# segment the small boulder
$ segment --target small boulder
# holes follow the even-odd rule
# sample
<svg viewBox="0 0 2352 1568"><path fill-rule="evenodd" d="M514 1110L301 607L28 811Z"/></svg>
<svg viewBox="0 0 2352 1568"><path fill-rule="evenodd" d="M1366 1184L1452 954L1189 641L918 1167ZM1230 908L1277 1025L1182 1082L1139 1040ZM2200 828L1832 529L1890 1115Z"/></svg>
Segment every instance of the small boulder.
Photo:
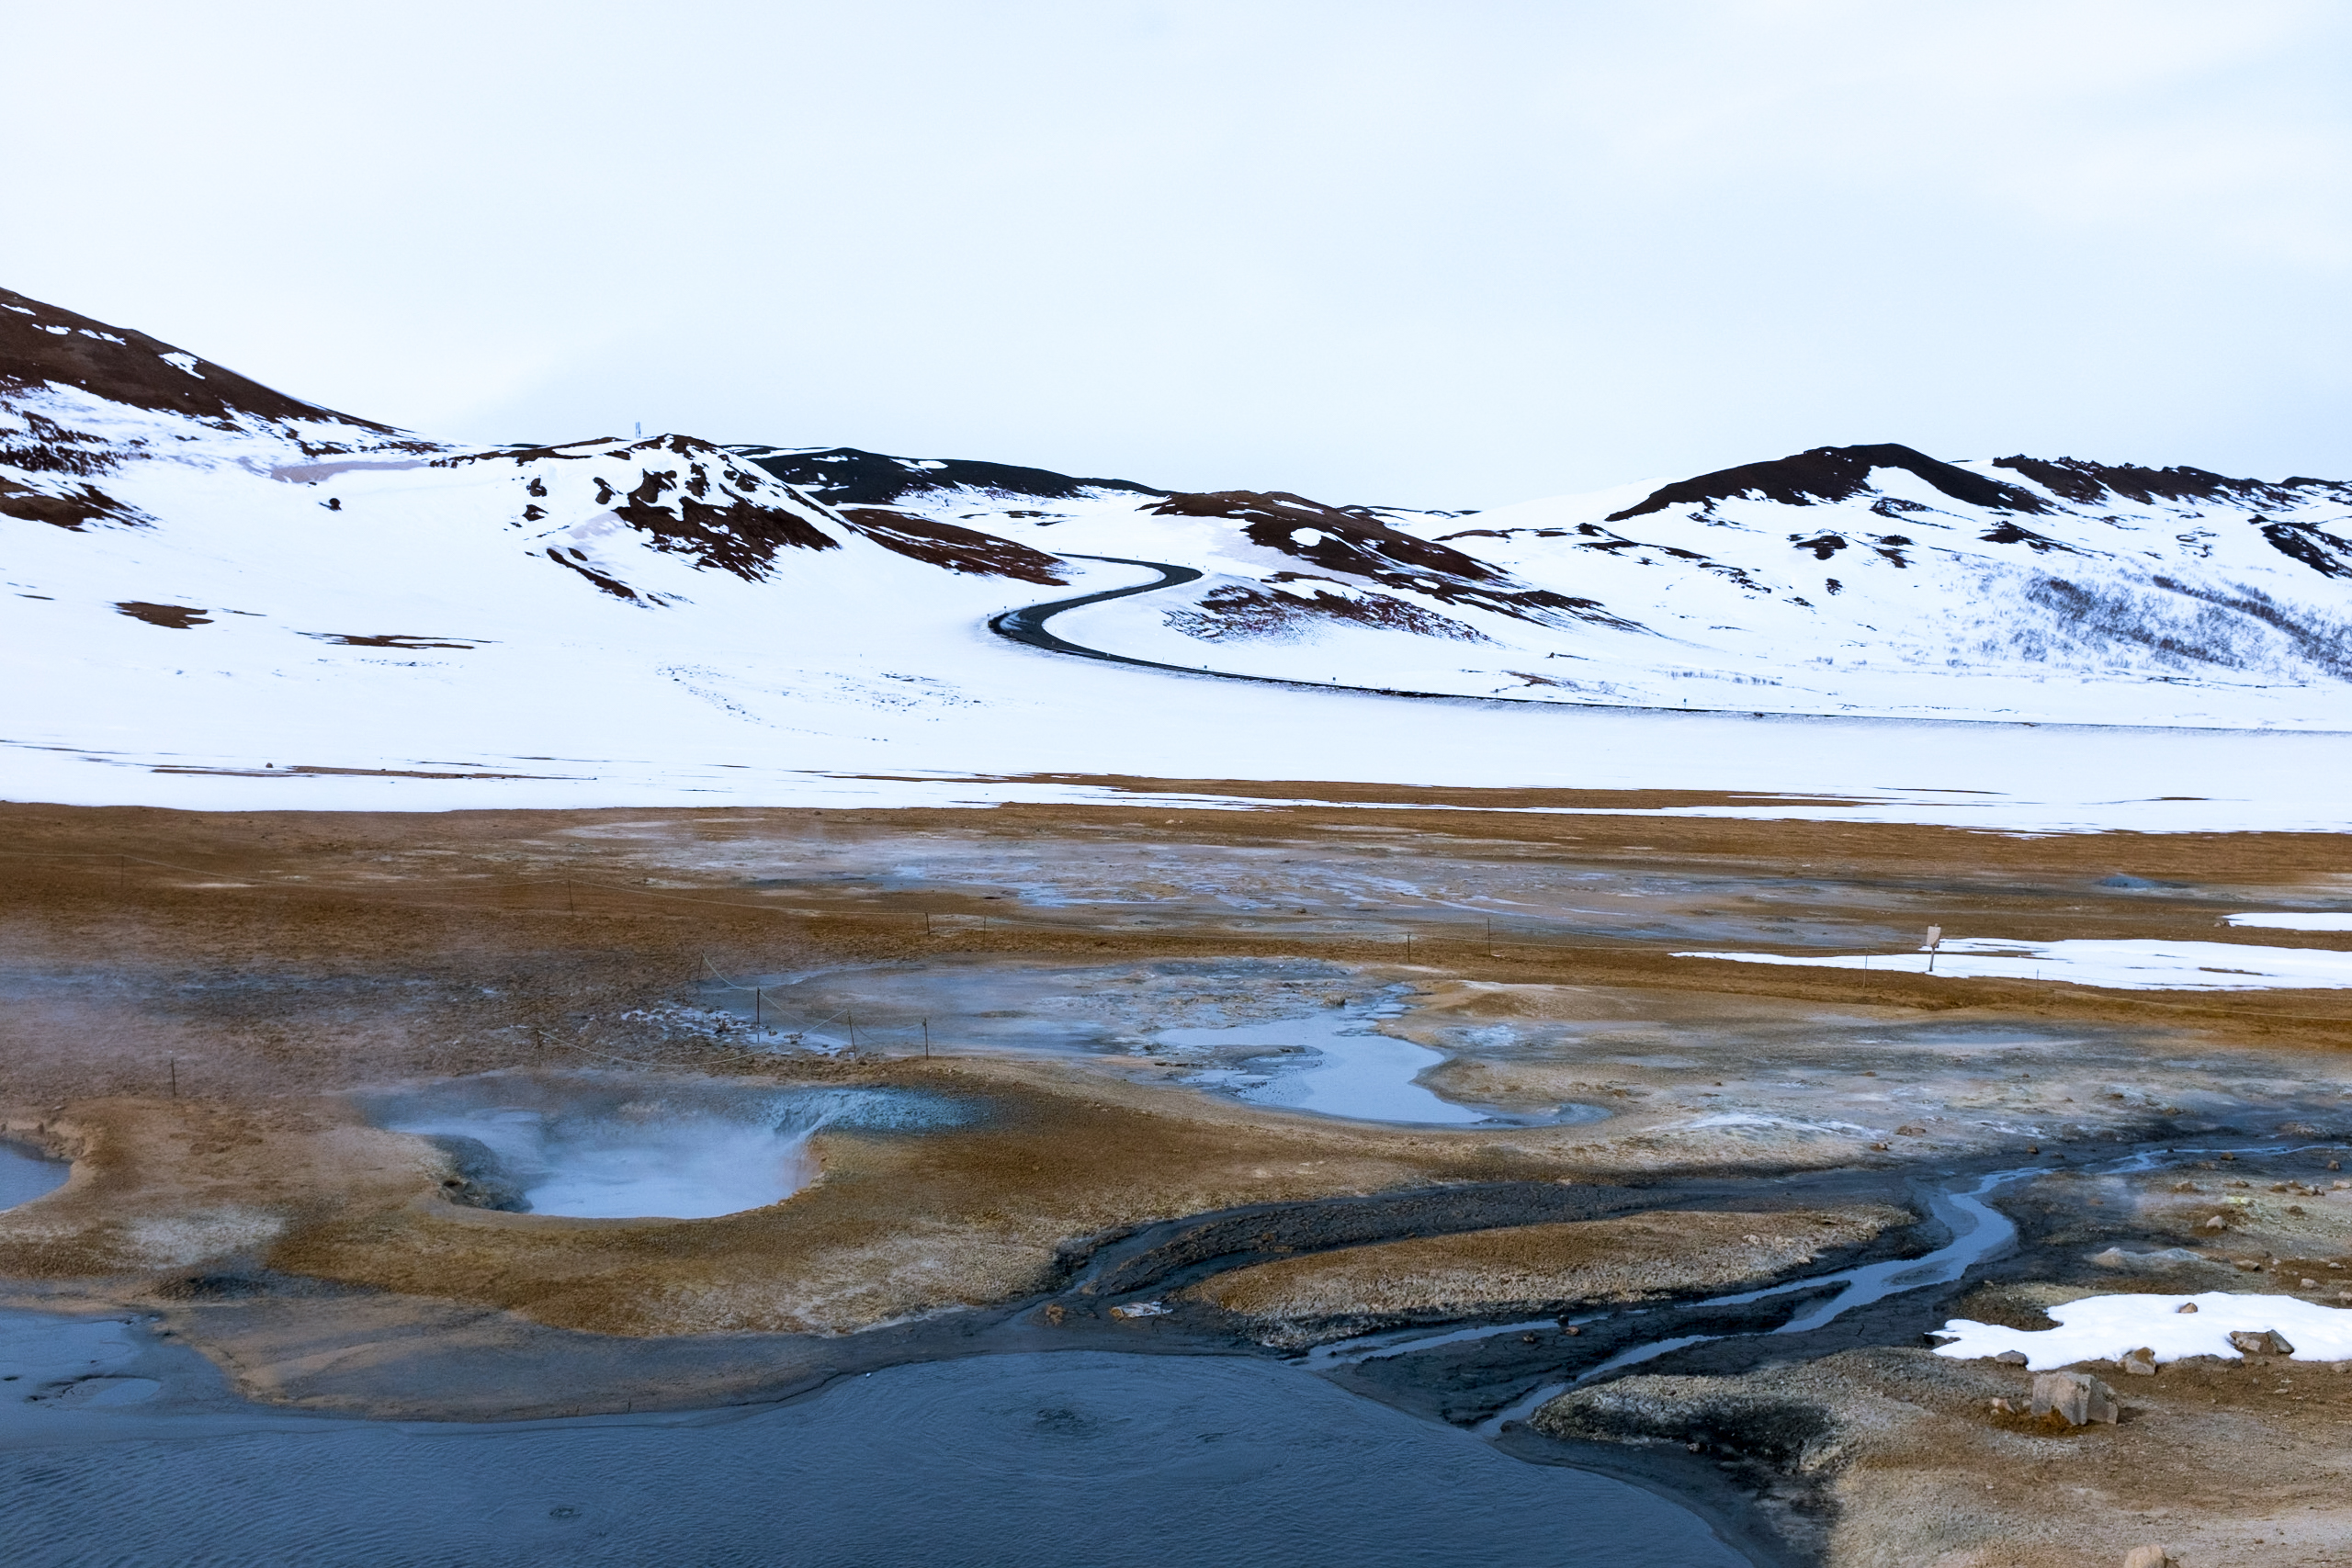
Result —
<svg viewBox="0 0 2352 1568"><path fill-rule="evenodd" d="M2013 1349L1998 1352L1991 1359L1999 1363L2017 1366L2028 1365L2029 1358L2024 1352Z"/></svg>
<svg viewBox="0 0 2352 1568"><path fill-rule="evenodd" d="M2177 1314L2197 1314L2199 1309L2195 1302L2186 1302L2175 1309Z"/></svg>
<svg viewBox="0 0 2352 1568"><path fill-rule="evenodd" d="M2293 1346L2275 1330L2243 1330L2230 1332L2230 1344L2243 1354L2253 1355L2258 1354L2290 1356L2293 1354Z"/></svg>
<svg viewBox="0 0 2352 1568"><path fill-rule="evenodd" d="M2040 1417L2054 1416L2069 1427L2098 1423L2115 1424L2120 1418L2120 1407L2111 1387L2097 1377L2071 1371L2053 1371L2037 1375L2031 1388L2031 1415Z"/></svg>
<svg viewBox="0 0 2352 1568"><path fill-rule="evenodd" d="M2143 1347L2131 1350L2119 1359L2118 1365L2126 1373L2143 1376L2154 1376L2159 1371L2153 1348Z"/></svg>
<svg viewBox="0 0 2352 1568"><path fill-rule="evenodd" d="M2132 1549L2124 1559L2123 1568L2177 1568L2177 1560L2161 1545L2150 1544Z"/></svg>
<svg viewBox="0 0 2352 1568"><path fill-rule="evenodd" d="M2220 1231L2227 1229L2226 1221L2222 1215L2217 1213L2210 1217L2203 1224L2202 1228L2212 1231Z"/></svg>

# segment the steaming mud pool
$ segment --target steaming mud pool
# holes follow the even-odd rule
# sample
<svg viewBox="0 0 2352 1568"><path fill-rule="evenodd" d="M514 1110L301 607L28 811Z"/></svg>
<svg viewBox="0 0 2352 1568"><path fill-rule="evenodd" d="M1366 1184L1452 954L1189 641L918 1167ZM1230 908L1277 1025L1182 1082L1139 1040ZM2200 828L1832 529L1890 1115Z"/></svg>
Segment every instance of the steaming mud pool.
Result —
<svg viewBox="0 0 2352 1568"><path fill-rule="evenodd" d="M373 1120L390 1130L424 1136L439 1146L460 1175L460 1200L480 1207L581 1218L705 1218L761 1207L786 1198L815 1176L807 1140L821 1127L914 1129L968 1121L976 1109L937 1096L898 1089L747 1088L711 1080L611 1073L496 1073L359 1097Z"/></svg>
<svg viewBox="0 0 2352 1568"><path fill-rule="evenodd" d="M149 1339L143 1322L0 1313L0 1558L15 1563L578 1564L660 1562L893 1568L919 1562L1057 1568L1100 1564L1381 1568L1465 1563L1601 1568L1733 1568L1745 1561L1679 1506L1615 1480L1514 1461L1477 1439L1343 1393L1306 1372L1253 1360L1075 1351L910 1364L842 1381L808 1398L772 1407L501 1425L395 1424L311 1417L234 1403L208 1389L192 1354ZM64 1397L91 1383L130 1392L114 1399Z"/></svg>

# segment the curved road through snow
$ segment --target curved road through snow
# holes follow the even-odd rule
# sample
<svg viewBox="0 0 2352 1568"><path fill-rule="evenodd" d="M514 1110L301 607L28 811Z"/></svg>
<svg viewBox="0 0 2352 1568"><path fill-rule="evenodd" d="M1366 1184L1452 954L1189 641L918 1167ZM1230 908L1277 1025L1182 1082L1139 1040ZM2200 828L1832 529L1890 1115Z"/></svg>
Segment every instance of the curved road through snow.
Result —
<svg viewBox="0 0 2352 1568"><path fill-rule="evenodd" d="M1610 705L1464 694L1447 694L1349 685L1238 672L1148 660L1091 649L1064 639L1046 628L1045 623L1054 615L1081 606L1156 591L1197 581L1205 574L1199 570L1167 562L1060 552L1062 558L1095 560L1149 568L1161 573L1159 581L1005 611L989 620L989 629L1011 640L1048 651L1193 675L1323 691L1339 691L1439 701L1478 703L1501 702L1554 707Z"/></svg>

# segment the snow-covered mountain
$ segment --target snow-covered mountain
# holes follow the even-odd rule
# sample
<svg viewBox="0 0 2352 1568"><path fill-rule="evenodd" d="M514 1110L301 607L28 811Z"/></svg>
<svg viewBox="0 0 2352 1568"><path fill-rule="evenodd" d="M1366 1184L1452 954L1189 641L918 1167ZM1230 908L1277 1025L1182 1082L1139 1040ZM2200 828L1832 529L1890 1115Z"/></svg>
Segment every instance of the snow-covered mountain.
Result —
<svg viewBox="0 0 2352 1568"><path fill-rule="evenodd" d="M987 629L1003 610L1139 584L1152 574L1094 557L1183 565L1198 581L1063 612L1052 630L1071 643L1183 670L1547 705L2352 730L2352 486L2012 457L1951 465L1900 446L1831 447L1711 475L1470 513L1331 505L1287 492L1186 492L991 463L888 457L845 448L721 447L682 434L473 449L305 403L160 341L0 290L0 592L12 674L0 741L18 777L94 779L93 769L196 778L639 778L661 797L742 792L741 769L793 773L1155 773L1161 776L1363 776L1332 750L1363 716L1287 689L1187 681L1015 647ZM1551 730L1504 733L1497 717L1408 718L1391 702L1377 725L1423 725L1432 739L1379 743L1421 776L1474 746L1495 782L1584 782ZM110 785L0 783L17 798L133 798Z"/></svg>
<svg viewBox="0 0 2352 1568"><path fill-rule="evenodd" d="M1044 496L904 484L893 506L1067 551L1168 559L1209 574L1184 589L1089 607L1057 620L1058 634L1087 645L1176 665L1419 691L1650 706L2136 724L2352 727L2352 485L2301 477L2273 483L2203 472L2022 457L1949 464L1898 445L1821 448L1668 484L1655 481L1471 514L1325 505L1283 492L1145 497L1086 491Z"/></svg>

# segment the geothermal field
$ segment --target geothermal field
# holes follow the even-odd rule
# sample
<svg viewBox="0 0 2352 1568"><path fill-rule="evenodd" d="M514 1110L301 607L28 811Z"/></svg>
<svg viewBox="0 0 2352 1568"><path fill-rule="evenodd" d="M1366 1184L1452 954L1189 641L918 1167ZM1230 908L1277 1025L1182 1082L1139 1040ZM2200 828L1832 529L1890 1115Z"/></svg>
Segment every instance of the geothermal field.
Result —
<svg viewBox="0 0 2352 1568"><path fill-rule="evenodd" d="M2329 1562L2352 1534L2352 485L2020 457L1955 464L1901 445L1826 447L1685 479L1470 513L1331 504L1283 491L1181 491L1007 465L652 436L481 449L307 405L131 330L0 293L0 498L14 668L0 822L0 1545L12 1562L1891 1564L2071 1568L2159 1541L2183 1563Z"/></svg>

